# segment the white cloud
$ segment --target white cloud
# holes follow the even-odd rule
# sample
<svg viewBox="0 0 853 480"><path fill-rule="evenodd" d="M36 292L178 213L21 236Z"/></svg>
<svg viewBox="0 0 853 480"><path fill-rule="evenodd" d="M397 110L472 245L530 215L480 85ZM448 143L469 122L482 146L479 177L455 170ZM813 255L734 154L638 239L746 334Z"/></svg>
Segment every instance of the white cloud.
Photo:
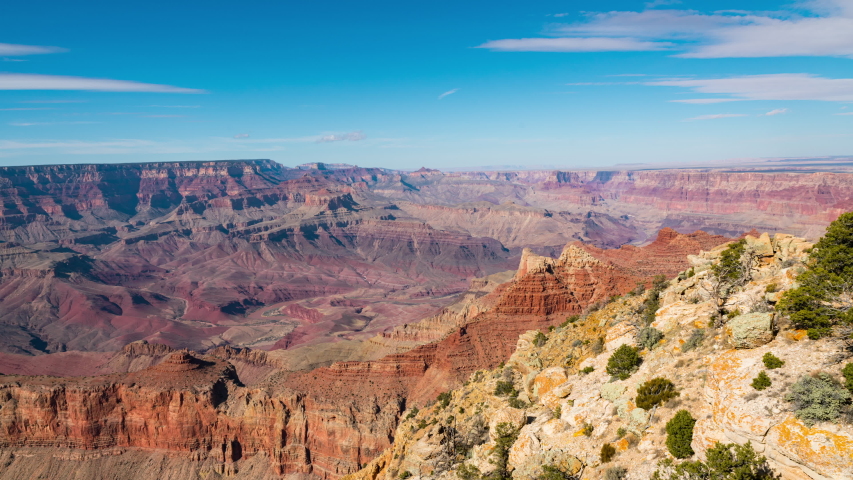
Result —
<svg viewBox="0 0 853 480"><path fill-rule="evenodd" d="M45 107L39 108L33 107L31 108L19 107L17 108L6 108L0 109L0 111L25 111L46 110L52 110L55 108L49 108Z"/></svg>
<svg viewBox="0 0 853 480"><path fill-rule="evenodd" d="M61 76L30 74L2 73L0 77L0 90L71 90L117 92L145 92L168 93L189 93L193 94L206 93L204 90L185 88L166 85L152 84L129 81L66 76Z"/></svg>
<svg viewBox="0 0 853 480"><path fill-rule="evenodd" d="M699 93L729 95L729 100L806 100L829 101L853 101L853 78L831 79L809 74L770 74L711 79L675 79L647 82L646 85L688 88ZM698 100L684 103L702 103ZM720 99L712 99L713 104Z"/></svg>
<svg viewBox="0 0 853 480"><path fill-rule="evenodd" d="M774 109L762 115L765 116L772 116L789 113L789 109L785 108L781 108L779 109Z"/></svg>
<svg viewBox="0 0 853 480"><path fill-rule="evenodd" d="M588 13L582 21L549 27L548 33L559 38L531 38L496 40L485 43L479 47L497 50L559 52L668 50L682 50L677 56L688 58L768 57L789 56L842 56L853 57L853 0L820 0L796 4L792 10L767 13L730 10L705 14L690 10L654 9L656 7L676 3L671 0L653 0L647 3L644 11L617 11Z"/></svg>
<svg viewBox="0 0 853 480"><path fill-rule="evenodd" d="M703 115L687 119L687 121L707 120L727 118L740 117L745 117L749 115L743 114L711 114L709 115Z"/></svg>
<svg viewBox="0 0 853 480"><path fill-rule="evenodd" d="M552 16L559 18L564 17L565 17L571 14L567 13L557 13Z"/></svg>
<svg viewBox="0 0 853 480"><path fill-rule="evenodd" d="M250 138L250 134L246 133L241 133L233 136L234 139Z"/></svg>
<svg viewBox="0 0 853 480"><path fill-rule="evenodd" d="M497 51L555 52L593 52L616 51L638 51L661 50L669 48L674 44L667 42L659 42L643 41L631 38L585 37L562 37L560 38L533 38L507 39L490 41L476 47L489 49Z"/></svg>
<svg viewBox="0 0 853 480"><path fill-rule="evenodd" d="M150 107L169 108L200 108L200 105L150 105Z"/></svg>
<svg viewBox="0 0 853 480"><path fill-rule="evenodd" d="M853 112L845 112L843 113L837 113L833 115L846 116L853 115Z"/></svg>
<svg viewBox="0 0 853 480"><path fill-rule="evenodd" d="M438 100L440 100L459 91L459 89L458 88L454 88L454 89L447 91L438 96Z"/></svg>
<svg viewBox="0 0 853 480"><path fill-rule="evenodd" d="M354 132L331 134L323 135L316 139L314 143L325 143L343 141L351 141L351 142L363 140L367 138L361 131L352 131Z"/></svg>
<svg viewBox="0 0 853 480"><path fill-rule="evenodd" d="M67 50L61 48L55 47L35 46L0 43L0 56L18 56L38 54L45 54L63 52Z"/></svg>

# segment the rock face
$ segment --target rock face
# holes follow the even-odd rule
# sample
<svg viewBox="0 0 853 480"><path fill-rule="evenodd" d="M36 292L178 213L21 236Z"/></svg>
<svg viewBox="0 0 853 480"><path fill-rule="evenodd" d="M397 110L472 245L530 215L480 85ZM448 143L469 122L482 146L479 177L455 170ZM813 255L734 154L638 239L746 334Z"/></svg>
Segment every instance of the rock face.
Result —
<svg viewBox="0 0 853 480"><path fill-rule="evenodd" d="M436 171L402 172L346 166L290 169L268 160L14 167L0 168L0 273L0 352L27 355L73 351L116 351L132 341L145 340L178 348L205 349L221 345L289 349L340 341L363 341L391 328L433 315L464 290L471 278L506 270L516 264L522 246L556 257L564 244L577 240L607 248L646 242L665 226L686 233L697 229L734 236L751 229L791 229L801 235L817 235L830 219L853 206L849 174L746 173L705 171L440 173ZM645 268L628 246L610 262L628 261L645 274L662 263L649 249ZM313 365L359 358L327 346ZM561 307L528 297L529 307L550 310ZM699 240L679 237L686 245Z"/></svg>
<svg viewBox="0 0 853 480"><path fill-rule="evenodd" d="M322 478L334 478L352 472L379 455L390 444L401 415L409 405L424 405L439 393L457 385L477 368L493 367L511 355L515 344L511 340L533 327L543 329L563 321L568 313L579 312L615 293L624 293L650 278L635 274L641 270L600 260L580 246L572 244L556 260L527 254L518 273L507 283L495 287L471 286L491 290L476 301L478 306L461 326L452 327L441 339L379 360L362 362L344 361L305 372L275 371L275 352L252 352L224 346L211 351L209 357L150 343L132 343L107 364L130 369L147 358L154 365L128 374L78 379L46 379L27 377L0 377L7 401L0 409L6 422L0 432L0 445L17 448L47 447L80 449L153 448L183 452L188 458L187 471L194 472L205 465L217 472L238 472L251 456L266 455L274 472L310 474ZM545 396L565 374L556 369L533 379L534 391ZM169 426L159 430L139 417ZM564 300L551 304L549 297L566 295ZM525 308L509 309L515 301ZM665 234L674 243L680 236ZM667 261L668 269L679 262Z"/></svg>
<svg viewBox="0 0 853 480"><path fill-rule="evenodd" d="M706 451L718 442L751 443L781 478L799 480L847 479L853 475L853 427L848 421L818 423L808 428L784 398L792 382L802 376L821 372L840 380L842 364L852 361L843 341L831 339L811 341L787 331L746 348L735 348L725 331L705 328L714 309L711 299L702 297L701 280L724 246L693 256L695 275L676 278L664 289L654 325L666 335L656 347L644 351L638 371L625 380L614 379L605 372L608 359L618 344L636 344L638 313L644 297L625 296L549 332L544 342L535 330L521 335L509 360L498 369L475 372L462 387L449 393L449 401L413 412L398 427L393 445L376 460L345 480L390 480L404 476L412 478L450 480L475 467L485 474L494 469L496 439L494 434L472 440L456 435L457 428L475 429L477 422L490 425L490 434L502 421L517 426L517 436L506 457L513 480L540 479L546 466L589 480L608 478L607 470L614 466L627 467L627 480L650 479L661 460L673 459L666 446L665 424L680 410L687 410L697 422L691 439L696 455L688 460L704 460ZM749 305L761 311L770 307L762 301L767 285L774 284L783 291L792 287L791 272L801 269L810 243L784 235L751 237L762 245L765 259L751 282L735 294L731 309L745 309L742 339L762 337L751 333L769 331L772 313L746 311ZM672 380L680 396L647 411L635 406L639 386L656 376ZM759 392L752 387L752 380L765 368L761 359L768 351L785 361L782 367L767 371L773 385ZM552 263L528 257L521 270L532 274ZM495 386L508 380L519 393L516 399L501 396ZM599 453L606 442L616 451L613 461L603 464ZM461 445L468 454L456 455L446 445Z"/></svg>

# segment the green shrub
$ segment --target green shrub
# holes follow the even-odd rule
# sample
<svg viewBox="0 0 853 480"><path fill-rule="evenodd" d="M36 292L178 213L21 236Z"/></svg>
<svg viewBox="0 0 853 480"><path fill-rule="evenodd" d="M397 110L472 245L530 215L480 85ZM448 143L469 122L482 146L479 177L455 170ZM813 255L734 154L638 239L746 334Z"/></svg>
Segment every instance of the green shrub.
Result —
<svg viewBox="0 0 853 480"><path fill-rule="evenodd" d="M577 478L569 474L552 465L544 465L542 468L543 472L538 478L538 480L574 480Z"/></svg>
<svg viewBox="0 0 853 480"><path fill-rule="evenodd" d="M605 480L624 480L627 475L627 470L623 467L619 466L615 466L608 469L605 474Z"/></svg>
<svg viewBox="0 0 853 480"><path fill-rule="evenodd" d="M600 459L601 463L607 463L612 460L616 453L616 449L610 443L606 443L602 445L600 452Z"/></svg>
<svg viewBox="0 0 853 480"><path fill-rule="evenodd" d="M764 390L770 387L772 384L771 380L765 371L761 371L758 375L752 382L751 384L754 389L760 391Z"/></svg>
<svg viewBox="0 0 853 480"><path fill-rule="evenodd" d="M404 480L414 475L409 471L404 471L399 475L399 479L402 480Z"/></svg>
<svg viewBox="0 0 853 480"><path fill-rule="evenodd" d="M660 294L666 287L668 283L666 277L662 275L659 275L654 278L652 286L643 304L643 322L648 326L654 321L656 312L660 307Z"/></svg>
<svg viewBox="0 0 853 480"><path fill-rule="evenodd" d="M479 480L481 477L481 472L476 466L463 463L457 469L457 476L462 480Z"/></svg>
<svg viewBox="0 0 853 480"><path fill-rule="evenodd" d="M706 462L698 461L686 462L676 465L670 460L666 460L660 463L658 469L651 478L655 480L684 480L688 479L727 480L772 480L782 477L776 476L768 464L765 457L757 455L750 443L743 445L718 443L706 452L707 458Z"/></svg>
<svg viewBox="0 0 853 480"><path fill-rule="evenodd" d="M444 393L439 394L437 398L439 410L440 409L446 408L449 404L451 400L451 393L449 392L442 392Z"/></svg>
<svg viewBox="0 0 853 480"><path fill-rule="evenodd" d="M627 430L623 427L619 427L616 432L617 438L621 439L623 437L627 434Z"/></svg>
<svg viewBox="0 0 853 480"><path fill-rule="evenodd" d="M666 445L671 454L676 458L681 459L689 457L695 453L691 446L694 428L696 421L687 410L680 410L665 426L667 434Z"/></svg>
<svg viewBox="0 0 853 480"><path fill-rule="evenodd" d="M773 369L780 368L786 363L774 355L770 352L766 352L762 358L763 363L767 369Z"/></svg>
<svg viewBox="0 0 853 480"><path fill-rule="evenodd" d="M766 286L765 291L767 293L774 293L779 290L778 289L778 285L775 283L771 283Z"/></svg>
<svg viewBox="0 0 853 480"><path fill-rule="evenodd" d="M810 338L815 339L831 334L831 327L838 323L853 323L853 302L849 301L850 295L843 295L850 290L848 278L853 277L853 212L847 212L830 224L824 236L815 245L810 254L808 269L797 277L798 287L785 292L777 307L781 311L789 314L792 324L797 328L806 329Z"/></svg>
<svg viewBox="0 0 853 480"><path fill-rule="evenodd" d="M405 419L408 420L414 418L419 412L418 408L417 407L413 407L407 415Z"/></svg>
<svg viewBox="0 0 853 480"><path fill-rule="evenodd" d="M845 378L845 387L853 394L853 363L849 363L842 369L842 374Z"/></svg>
<svg viewBox="0 0 853 480"><path fill-rule="evenodd" d="M523 409L529 406L527 403L522 400L517 398L518 397L510 397L508 400L508 405L513 408L519 409Z"/></svg>
<svg viewBox="0 0 853 480"><path fill-rule="evenodd" d="M518 430L511 424L503 421L496 426L496 434L495 445L492 451L492 457L490 461L496 468L489 478L495 480L510 480L511 476L508 470L508 462L509 450L515 442L518 436Z"/></svg>
<svg viewBox="0 0 853 480"><path fill-rule="evenodd" d="M799 418L808 426L820 421L836 421L840 416L844 406L851 401L851 393L828 374L820 373L815 376L804 376L791 386L790 392L786 395L785 399L794 405L795 415Z"/></svg>
<svg viewBox="0 0 853 480"><path fill-rule="evenodd" d="M679 393L672 382L664 378L658 377L644 383L638 388L637 392L636 403L637 407L647 410L651 410L654 406L659 405L679 395Z"/></svg>
<svg viewBox="0 0 853 480"><path fill-rule="evenodd" d="M425 419L421 419L418 424L417 426L418 430L421 430L429 426L429 424Z"/></svg>
<svg viewBox="0 0 853 480"><path fill-rule="evenodd" d="M541 347L545 345L547 341L547 336L540 331L537 331L533 341L534 346L539 347Z"/></svg>
<svg viewBox="0 0 853 480"><path fill-rule="evenodd" d="M648 350L650 350L656 345L664 338L664 334L656 328L652 327L645 327L639 331L638 338L638 344L644 347Z"/></svg>
<svg viewBox="0 0 853 480"><path fill-rule="evenodd" d="M589 366L586 367L580 370L580 373L583 374L588 374L593 372L595 367Z"/></svg>
<svg viewBox="0 0 853 480"><path fill-rule="evenodd" d="M705 334L703 329L694 329L690 336L682 347L682 351L685 352L692 350L699 347L704 339Z"/></svg>
<svg viewBox="0 0 853 480"><path fill-rule="evenodd" d="M552 412L552 414L553 418L557 418L557 419L561 418L562 412L562 410L561 405L557 405L557 406Z"/></svg>
<svg viewBox="0 0 853 480"><path fill-rule="evenodd" d="M584 423L581 431L582 431L583 435L588 437L591 436L594 431L594 427L592 424L588 423Z"/></svg>
<svg viewBox="0 0 853 480"><path fill-rule="evenodd" d="M576 322L580 319L580 315L574 315L567 317L565 321L560 325L561 329L566 327L570 324L572 324Z"/></svg>
<svg viewBox="0 0 853 480"><path fill-rule="evenodd" d="M497 382L495 388L494 395L498 396L502 396L517 397L518 393L514 386L512 382L502 380Z"/></svg>
<svg viewBox="0 0 853 480"><path fill-rule="evenodd" d="M612 354L608 361L606 369L607 373L622 380L629 378L638 368L641 362L637 348L626 345L622 345Z"/></svg>

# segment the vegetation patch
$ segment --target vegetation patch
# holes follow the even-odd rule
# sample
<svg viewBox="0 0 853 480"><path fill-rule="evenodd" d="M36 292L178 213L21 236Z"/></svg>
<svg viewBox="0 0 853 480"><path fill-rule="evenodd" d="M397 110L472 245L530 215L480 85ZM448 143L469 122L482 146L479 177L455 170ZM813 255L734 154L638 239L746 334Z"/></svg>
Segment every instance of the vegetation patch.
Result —
<svg viewBox="0 0 853 480"><path fill-rule="evenodd" d="M680 410L665 426L667 434L666 445L669 451L675 458L682 459L692 456L695 453L691 446L693 436L693 432L696 421L687 410Z"/></svg>
<svg viewBox="0 0 853 480"><path fill-rule="evenodd" d="M827 373L820 373L814 376L804 376L791 386L790 392L786 395L785 399L793 404L795 415L809 427L820 421L834 422L841 416L844 406L851 402L851 392L844 387Z"/></svg>
<svg viewBox="0 0 853 480"><path fill-rule="evenodd" d="M772 369L781 368L786 363L774 355L770 352L766 352L762 358L763 363L767 369Z"/></svg>
<svg viewBox="0 0 853 480"><path fill-rule="evenodd" d="M661 462L658 469L651 478L657 480L709 479L718 480L769 480L779 478L769 466L765 457L757 455L750 443L743 445L718 443L706 452L707 461L684 462L676 465L670 458Z"/></svg>
<svg viewBox="0 0 853 480"><path fill-rule="evenodd" d="M679 392L675 388L674 384L666 378L657 377L644 383L637 389L636 406L645 410L650 410L656 406L678 396Z"/></svg>
<svg viewBox="0 0 853 480"><path fill-rule="evenodd" d="M772 384L771 380L764 370L758 374L758 375L752 382L751 384L754 389L760 391L764 390L770 387Z"/></svg>
<svg viewBox="0 0 853 480"><path fill-rule="evenodd" d="M602 445L600 452L600 460L602 464L610 462L614 457L616 453L616 449L610 443L606 443Z"/></svg>
<svg viewBox="0 0 853 480"><path fill-rule="evenodd" d="M649 350L653 348L664 338L664 334L659 330L653 327L648 327L643 328L639 332L638 337L638 344Z"/></svg>
<svg viewBox="0 0 853 480"><path fill-rule="evenodd" d="M629 378L639 367L641 360L637 348L626 345L622 345L612 354L608 361L606 369L607 373L621 380Z"/></svg>
<svg viewBox="0 0 853 480"><path fill-rule="evenodd" d="M853 321L853 211L842 215L828 227L825 235L816 243L811 252L808 269L797 277L798 287L785 292L777 306L778 309L789 314L793 325L797 328L807 330L809 338L816 339L830 335L833 326L840 323L850 325Z"/></svg>

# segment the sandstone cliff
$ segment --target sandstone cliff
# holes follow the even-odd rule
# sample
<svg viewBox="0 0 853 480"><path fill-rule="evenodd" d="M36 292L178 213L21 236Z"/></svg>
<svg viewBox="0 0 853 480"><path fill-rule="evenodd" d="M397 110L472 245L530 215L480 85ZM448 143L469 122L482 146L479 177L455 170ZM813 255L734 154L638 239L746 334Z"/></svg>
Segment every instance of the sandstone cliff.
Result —
<svg viewBox="0 0 853 480"><path fill-rule="evenodd" d="M679 410L687 409L697 421L691 444L699 460L716 441L752 444L784 479L810 480L843 479L853 476L853 426L846 420L808 426L795 416L784 394L796 378L820 371L839 377L842 364L851 357L844 343L836 339L808 340L803 332L787 329L782 318L746 333L755 341L746 349L738 336L745 332L709 328L709 317L715 310L702 286L721 248L691 257L692 270L667 284L652 325L664 333L664 339L651 350L645 350L639 370L624 381L605 374L608 357L622 344L636 344L643 296L628 296L609 302L605 307L549 332L545 339L536 330L521 335L509 361L499 369L475 372L464 386L451 392L446 400L409 414L397 429L394 445L348 480L389 480L403 476L415 479L456 479L458 473L470 476L472 467L485 474L493 470L496 424L505 422L518 428L518 434L507 455L512 479L534 479L543 474L543 466L552 466L575 478L600 479L613 465L627 466L627 480L650 478L660 460L672 458L665 445L666 433L661 427ZM810 244L789 235L746 237L763 261L753 280L735 295L730 308L746 316L775 318L771 306L792 285ZM656 376L671 379L681 395L649 412L636 406L637 387ZM773 383L769 390L756 391L750 383L765 368L761 358L769 351L785 361L782 368L768 371ZM512 401L495 393L498 382L511 382L520 394ZM599 452L604 442L615 446L615 460L603 463ZM539 261L532 269L543 269Z"/></svg>
<svg viewBox="0 0 853 480"><path fill-rule="evenodd" d="M616 265L573 243L555 260L526 252L514 279L502 285L475 284L472 289L484 292L460 318L449 314L431 322L446 329L435 341L370 362L342 362L305 372L278 371L276 354L226 348L214 349L206 357L149 343L132 343L102 367L133 373L84 378L0 376L5 402L0 410L0 443L18 452L32 452L34 447L44 448L45 456L62 449L105 451L104 456L131 452L130 461L141 459L140 448L168 450L184 459L182 478L191 478L203 469L211 475L242 471L245 465L252 466L247 478L262 478L270 472L260 467L255 457L265 457L272 472L308 474L322 478L335 478L359 469L391 445L402 412L413 405L423 406L440 392L456 386L474 370L495 367L512 353L517 336L531 328L548 328L596 303L651 280L627 259ZM681 257L664 262L663 270L688 266L682 247L698 254L700 242L718 243L726 239L698 233L685 243L682 235L664 231L655 245L639 248L636 261L668 244L670 255ZM13 459L3 472L22 472L31 464ZM77 454L72 452L59 457L70 458ZM90 461L104 462L99 455Z"/></svg>

